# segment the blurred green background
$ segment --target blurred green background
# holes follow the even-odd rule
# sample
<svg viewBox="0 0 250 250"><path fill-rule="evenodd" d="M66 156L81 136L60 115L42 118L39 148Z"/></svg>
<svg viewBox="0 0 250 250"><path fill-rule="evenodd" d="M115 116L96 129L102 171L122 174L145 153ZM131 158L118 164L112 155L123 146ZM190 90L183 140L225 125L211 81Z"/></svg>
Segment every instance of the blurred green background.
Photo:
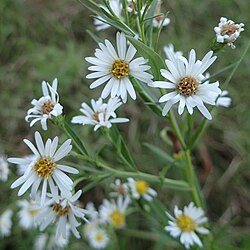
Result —
<svg viewBox="0 0 250 250"><path fill-rule="evenodd" d="M38 99L41 95L41 81L45 80L51 83L56 76L59 81L60 102L64 107L64 112L69 119L78 112L81 102L88 102L92 98L98 98L101 92L100 88L89 91L90 82L84 78L87 73L87 64L84 60L84 56L91 56L97 46L85 30L95 31L90 14L78 1L54 0L0 0L0 153L8 156L25 155L29 153L22 142L23 138L32 139L34 131L41 128L38 124L31 129L24 119L26 113L33 98ZM207 202L209 219L213 222L215 232L222 249L250 249L250 118L249 114L250 100L249 96L250 90L249 78L250 50L230 82L228 89L233 101L230 108L218 108L207 132L193 154L194 160ZM163 30L160 40L160 47L172 42L177 50L182 50L186 56L191 47L196 49L199 59L209 50L210 44L215 35L213 30L222 15L238 23L245 22L245 30L235 44L237 49L227 48L222 52L211 70L215 72L224 67L235 62L239 59L246 47L250 37L249 26L249 19L250 5L249 0L208 0L204 1L196 0L170 1L163 0L163 9L170 12L171 24ZM168 125L164 119L160 119L144 106L142 101L138 98L136 102L130 101L117 112L122 116L129 117L132 122L120 126L124 136L130 147L138 164L142 169L155 174L162 167L163 163L155 163L154 155L143 146L143 142L149 142L167 149L171 154L173 149L163 141L160 132ZM0 241L0 249L27 249L27 244L33 240L27 234L15 229L13 236ZM0 213L16 200L16 191L10 191L9 186L15 177L15 169L11 168L10 180L6 183L0 182ZM92 133L92 128L77 128L89 147L97 148L103 143L103 139L97 134ZM133 249L155 249L152 244L144 244L138 240L131 240L134 245ZM109 29L99 33L102 39L109 37L114 42L115 29ZM223 84L231 70L218 74L217 79ZM50 137L62 133L54 126L52 131L44 133ZM168 193L169 201L165 199L165 203L170 209L173 204L168 203L175 197ZM27 239L25 243L20 243L21 236ZM80 243L73 249L80 249ZM197 120L202 116L197 115Z"/></svg>

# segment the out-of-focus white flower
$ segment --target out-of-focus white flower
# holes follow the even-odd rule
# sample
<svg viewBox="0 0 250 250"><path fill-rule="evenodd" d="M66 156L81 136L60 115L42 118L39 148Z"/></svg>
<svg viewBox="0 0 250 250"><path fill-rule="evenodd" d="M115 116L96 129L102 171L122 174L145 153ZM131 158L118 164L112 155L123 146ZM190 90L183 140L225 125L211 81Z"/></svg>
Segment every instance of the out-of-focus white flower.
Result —
<svg viewBox="0 0 250 250"><path fill-rule="evenodd" d="M11 218L13 213L10 209L8 209L3 213L1 214L0 219L0 236L2 237L9 236L11 233L12 222Z"/></svg>
<svg viewBox="0 0 250 250"><path fill-rule="evenodd" d="M119 98L115 97L116 98L110 98L107 104L102 102L104 101L100 98L96 101L92 99L91 104L92 108L90 107L85 103L81 104L82 108L80 110L84 115L77 116L73 117L71 122L73 123L85 125L93 125L94 127L94 131L103 126L109 128L112 126L112 123L122 123L127 122L130 120L126 118L117 118L115 111L116 109L122 105L122 103Z"/></svg>
<svg viewBox="0 0 250 250"><path fill-rule="evenodd" d="M66 238L64 238L61 236L58 238L55 237L55 235L49 235L45 233L40 234L36 239L34 245L34 250L47 250L62 249L66 247L68 245L70 233L70 229L68 223L66 226Z"/></svg>
<svg viewBox="0 0 250 250"><path fill-rule="evenodd" d="M226 43L234 49L235 47L236 46L232 43L239 37L241 32L244 31L244 25L243 23L237 24L233 23L235 22L224 17L221 17L218 26L215 27L214 30L216 34L216 39L218 43Z"/></svg>
<svg viewBox="0 0 250 250"><path fill-rule="evenodd" d="M161 75L167 79L166 81L156 81L149 84L149 86L159 88L166 89L170 89L173 91L163 95L159 100L160 104L166 102L161 115L165 116L168 113L170 109L175 103L179 102L178 113L181 115L184 111L186 105L189 114L193 114L193 108L197 107L202 114L208 119L213 119L210 113L205 106L204 103L215 105L214 95L221 93L218 80L217 82L209 84L201 82L205 77L203 74L216 59L216 56L214 56L212 51L208 52L201 61L199 60L196 61L196 55L195 50L192 49L189 54L189 60L185 59L185 57L179 58L175 56L175 54L168 50L168 55L169 59L165 60L167 66L169 70L161 69Z"/></svg>
<svg viewBox="0 0 250 250"><path fill-rule="evenodd" d="M132 12L138 13L135 11L135 6L136 0L127 0L127 11L131 13Z"/></svg>
<svg viewBox="0 0 250 250"><path fill-rule="evenodd" d="M31 194L34 198L41 183L42 186L41 195L41 204L43 204L45 200L47 191L48 184L54 199L58 201L56 185L59 189L66 196L71 193L73 182L64 172L68 173L77 174L79 171L75 168L55 163L64 157L71 151L72 147L70 139L66 141L57 150L58 142L58 137L56 137L52 140L48 139L44 145L40 132L35 132L35 137L36 147L28 140L24 138L24 143L30 148L34 155L34 159L30 158L8 158L9 162L19 165L26 165L26 169L24 174L15 181L11 186L11 188L15 188L22 185L18 193L19 196L23 195L32 185Z"/></svg>
<svg viewBox="0 0 250 250"><path fill-rule="evenodd" d="M110 184L110 186L114 191L109 194L114 197L121 196L127 196L128 194L128 184L126 183L122 183L120 179L116 179L115 182Z"/></svg>
<svg viewBox="0 0 250 250"><path fill-rule="evenodd" d="M5 182L6 180L7 182L9 172L9 168L8 163L5 157L4 156L0 156L0 180Z"/></svg>
<svg viewBox="0 0 250 250"><path fill-rule="evenodd" d="M28 122L30 122L30 127L34 125L35 123L40 121L42 126L42 130L47 130L47 119L52 119L53 115L54 117L58 116L62 114L63 107L60 105L59 100L59 96L57 92L57 88L58 82L56 77L52 83L52 87L48 82L43 81L42 84L42 89L43 95L39 100L33 99L31 103L34 107L28 110L25 119ZM28 120L33 119L31 122Z"/></svg>
<svg viewBox="0 0 250 250"><path fill-rule="evenodd" d="M95 53L95 57L86 57L85 60L94 65L89 67L88 69L95 72L87 75L86 78L91 79L97 78L90 86L91 89L95 88L107 82L107 83L102 92L101 97L106 98L110 93L112 99L116 96L121 96L123 102L125 103L127 100L127 92L132 99L136 100L136 94L133 86L129 78L131 76L143 82L148 83L152 81L153 76L145 71L150 70L150 66L146 65L147 60L142 57L137 58L132 60L136 53L135 47L130 43L127 50L127 40L124 33L117 32L116 38L117 46L117 53L111 42L105 39L105 44L99 43L100 49L96 49Z"/></svg>
<svg viewBox="0 0 250 250"><path fill-rule="evenodd" d="M169 58L169 52L170 54L170 58L173 53L176 57L181 59L183 56L183 52L181 51L175 51L174 48L173 44L169 43L171 44L169 44L163 48L165 53L168 58Z"/></svg>
<svg viewBox="0 0 250 250"><path fill-rule="evenodd" d="M73 195L67 196L63 196L59 197L59 202L57 202L52 198L46 202L39 215L37 218L41 230L43 230L56 221L57 221L56 226L56 233L55 237L57 239L61 237L66 238L67 226L68 224L71 231L76 238L80 238L80 235L76 228L81 224L76 219L76 217L86 220L85 215L87 211L77 206L76 203L80 196L82 192L80 189L78 192Z"/></svg>
<svg viewBox="0 0 250 250"><path fill-rule="evenodd" d="M154 17L153 20L153 27L158 28L167 26L170 22L170 19L166 17L164 19L164 17L159 15L159 16Z"/></svg>
<svg viewBox="0 0 250 250"><path fill-rule="evenodd" d="M149 185L146 181L140 180L135 181L133 178L128 178L128 185L130 189L132 197L136 199L138 199L141 197L148 201L151 201L153 197L155 197L157 196L157 192L153 189L149 187Z"/></svg>
<svg viewBox="0 0 250 250"><path fill-rule="evenodd" d="M217 97L216 104L216 106L228 107L230 106L232 101L231 97L228 96L228 92L227 90L223 90L221 94Z"/></svg>
<svg viewBox="0 0 250 250"><path fill-rule="evenodd" d="M189 205L184 207L183 211L179 210L177 206L175 206L174 213L175 217L173 217L168 213L166 213L170 220L168 222L168 226L165 227L165 230L170 233L171 236L175 238L180 237L180 242L188 249L196 243L199 247L203 246L201 241L197 235L196 233L204 234L208 234L210 232L205 228L201 226L201 225L207 222L207 218L204 215L204 211L200 208L195 207L192 201Z"/></svg>
<svg viewBox="0 0 250 250"><path fill-rule="evenodd" d="M113 227L117 228L121 228L125 226L126 211L130 201L129 197L127 195L124 199L122 196L119 196L116 202L113 201L111 202L107 200L104 200L102 205L100 207L100 217L103 222L107 222L111 224Z"/></svg>
<svg viewBox="0 0 250 250"><path fill-rule="evenodd" d="M101 228L94 228L88 236L89 242L92 247L96 249L102 249L106 248L109 242L109 238L105 230Z"/></svg>
<svg viewBox="0 0 250 250"><path fill-rule="evenodd" d="M121 18L122 16L122 5L120 1L118 0L109 0L109 3L110 7L117 17ZM94 25L96 26L96 30L98 31L106 29L112 26L108 25L103 18L99 16L96 16L98 17L94 19ZM106 6L102 5L100 5L100 7L110 14L111 14L109 10Z"/></svg>
<svg viewBox="0 0 250 250"><path fill-rule="evenodd" d="M28 201L29 200L19 200L17 203L20 208L20 211L18 212L19 222L20 226L25 229L27 229L34 228L38 226L36 219L39 214L41 209L40 202L40 194L37 194L36 197L32 198Z"/></svg>

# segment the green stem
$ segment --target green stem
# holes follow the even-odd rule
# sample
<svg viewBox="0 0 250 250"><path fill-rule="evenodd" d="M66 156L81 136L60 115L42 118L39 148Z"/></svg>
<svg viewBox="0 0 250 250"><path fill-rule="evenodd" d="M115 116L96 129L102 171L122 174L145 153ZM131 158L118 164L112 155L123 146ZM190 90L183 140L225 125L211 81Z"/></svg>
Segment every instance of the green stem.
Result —
<svg viewBox="0 0 250 250"><path fill-rule="evenodd" d="M191 188L191 192L193 199L195 203L198 207L204 207L202 195L197 178L195 174L193 165L191 159L190 152L191 151L187 150L185 152L185 158L187 166L186 167L186 173L189 184Z"/></svg>

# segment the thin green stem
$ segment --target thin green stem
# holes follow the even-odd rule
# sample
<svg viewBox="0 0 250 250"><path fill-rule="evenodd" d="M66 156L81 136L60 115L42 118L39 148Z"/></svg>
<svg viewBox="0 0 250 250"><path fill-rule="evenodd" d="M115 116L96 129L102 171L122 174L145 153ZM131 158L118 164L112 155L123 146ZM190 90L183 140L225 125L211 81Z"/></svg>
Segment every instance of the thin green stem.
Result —
<svg viewBox="0 0 250 250"><path fill-rule="evenodd" d="M185 158L187 166L186 167L186 173L189 184L191 188L191 192L193 199L195 203L198 207L203 207L203 200L201 196L202 194L198 191L200 190L198 181L196 175L194 171L194 168L191 159L190 152L191 151L187 150L185 152Z"/></svg>

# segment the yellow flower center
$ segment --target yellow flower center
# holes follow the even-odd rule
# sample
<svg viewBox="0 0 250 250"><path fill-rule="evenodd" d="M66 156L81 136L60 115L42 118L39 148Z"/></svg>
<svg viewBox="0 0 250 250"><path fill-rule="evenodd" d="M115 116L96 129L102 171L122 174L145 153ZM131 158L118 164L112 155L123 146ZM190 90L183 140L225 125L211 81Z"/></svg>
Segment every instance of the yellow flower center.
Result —
<svg viewBox="0 0 250 250"><path fill-rule="evenodd" d="M59 216L65 216L69 213L70 209L70 206L67 205L64 209L60 204L56 203L52 206L54 207L52 208L55 213Z"/></svg>
<svg viewBox="0 0 250 250"><path fill-rule="evenodd" d="M53 110L54 106L53 102L50 100L49 100L43 104L41 108L41 112L44 114L48 114Z"/></svg>
<svg viewBox="0 0 250 250"><path fill-rule="evenodd" d="M104 237L102 233L97 233L95 236L95 240L99 242L100 242L104 240Z"/></svg>
<svg viewBox="0 0 250 250"><path fill-rule="evenodd" d="M233 23L229 24L228 22L227 24L225 24L222 28L221 34L224 35L229 35L229 36L233 34L240 29Z"/></svg>
<svg viewBox="0 0 250 250"><path fill-rule="evenodd" d="M176 223L181 230L187 232L191 232L195 230L196 226L194 220L187 216L183 214L179 216Z"/></svg>
<svg viewBox="0 0 250 250"><path fill-rule="evenodd" d="M129 72L129 67L128 62L127 64L124 60L118 59L119 60L115 60L112 66L112 71L111 69L113 76L114 76L119 79L123 78L127 76L128 76Z"/></svg>
<svg viewBox="0 0 250 250"><path fill-rule="evenodd" d="M39 212L39 210L37 209L32 209L29 211L32 216L36 216Z"/></svg>
<svg viewBox="0 0 250 250"><path fill-rule="evenodd" d="M121 212L118 210L116 210L110 214L110 216L113 226L118 228L122 226L124 223L125 219L125 215Z"/></svg>
<svg viewBox="0 0 250 250"><path fill-rule="evenodd" d="M149 187L148 183L144 181L140 180L135 182L135 186L137 191L140 195L143 194L145 194L147 191Z"/></svg>
<svg viewBox="0 0 250 250"><path fill-rule="evenodd" d="M52 174L56 166L56 164L51 160L47 158L40 158L36 163L34 167L34 170L37 172L38 176L45 178L49 178Z"/></svg>
<svg viewBox="0 0 250 250"><path fill-rule="evenodd" d="M198 88L198 83L196 79L192 77L183 77L185 78L181 79L177 85L177 89L178 89L181 95L186 96L190 96L196 93L196 92Z"/></svg>

